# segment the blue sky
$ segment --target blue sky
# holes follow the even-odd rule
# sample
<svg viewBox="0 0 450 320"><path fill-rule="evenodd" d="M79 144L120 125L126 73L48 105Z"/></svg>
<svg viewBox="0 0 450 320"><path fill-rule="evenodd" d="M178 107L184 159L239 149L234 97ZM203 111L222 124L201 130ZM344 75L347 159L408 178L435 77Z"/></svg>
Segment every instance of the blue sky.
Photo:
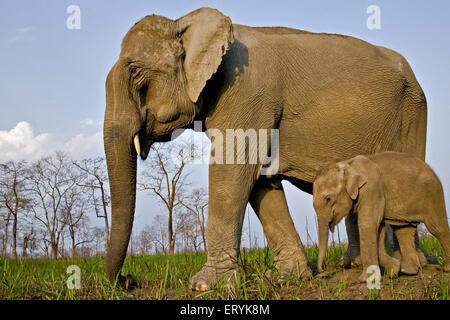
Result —
<svg viewBox="0 0 450 320"><path fill-rule="evenodd" d="M105 102L104 83L107 73L119 55L121 40L129 28L145 15L156 13L170 18L177 18L201 6L215 7L230 17L234 23L258 26L287 26L310 31L346 34L399 51L407 59L424 91L428 102L427 160L435 170L443 182L447 201L449 201L450 175L448 138L450 134L450 58L450 1L362 0L332 1L234 1L169 1L139 1L87 0L83 1L41 0L2 0L0 7L0 161L11 158L25 158L31 160L57 148L69 150L76 156L102 155L101 126ZM289 206L302 240L306 242L305 217L308 217L310 232L315 237L312 203L311 197L285 183ZM148 208L157 208L156 202L148 196L139 195L136 224L150 223ZM70 30L66 27L67 7L74 4L81 8L81 30ZM368 5L377 4L381 10L381 30L369 30L366 25ZM199 185L207 183L207 168L195 167ZM262 236L252 215L252 228Z"/></svg>

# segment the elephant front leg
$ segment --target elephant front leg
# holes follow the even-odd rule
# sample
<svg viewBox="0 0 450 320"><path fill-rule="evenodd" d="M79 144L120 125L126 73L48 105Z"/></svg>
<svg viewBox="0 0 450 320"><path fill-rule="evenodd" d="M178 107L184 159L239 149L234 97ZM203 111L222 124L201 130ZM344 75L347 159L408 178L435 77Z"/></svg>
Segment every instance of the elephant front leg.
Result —
<svg viewBox="0 0 450 320"><path fill-rule="evenodd" d="M353 265L360 265L360 239L358 227L358 219L357 214L351 213L345 220L348 242L348 248L343 257L342 262L344 268L349 268Z"/></svg>
<svg viewBox="0 0 450 320"><path fill-rule="evenodd" d="M363 270L359 278L359 282L366 282L368 277L367 270L370 266L379 266L378 251L378 226L372 217L364 216L363 218L360 214L358 226L360 237L360 245L361 261L363 265Z"/></svg>
<svg viewBox="0 0 450 320"><path fill-rule="evenodd" d="M208 290L214 285L216 281L226 277L228 281L232 281L238 271L237 264L240 248L243 220L246 206L248 202L251 191L256 180L258 168L254 165L211 165L209 171L209 202L207 228L206 236L208 252L207 261L203 268L191 278L191 287L198 291L203 291Z"/></svg>
<svg viewBox="0 0 450 320"><path fill-rule="evenodd" d="M313 275L307 264L307 258L302 243L293 223L287 204L284 191L280 180L261 177L255 185L250 197L250 202L253 208L261 222L269 246L274 253L274 263L282 278L294 275L304 278L309 278Z"/></svg>

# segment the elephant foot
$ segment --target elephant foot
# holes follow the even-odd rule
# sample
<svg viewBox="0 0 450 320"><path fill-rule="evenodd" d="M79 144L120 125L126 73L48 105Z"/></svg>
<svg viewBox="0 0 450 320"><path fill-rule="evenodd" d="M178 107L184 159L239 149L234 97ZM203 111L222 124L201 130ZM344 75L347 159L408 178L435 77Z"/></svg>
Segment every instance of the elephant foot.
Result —
<svg viewBox="0 0 450 320"><path fill-rule="evenodd" d="M414 275L418 274L419 270L419 268L417 265L413 264L408 264L402 263L401 266L401 273L408 275Z"/></svg>
<svg viewBox="0 0 450 320"><path fill-rule="evenodd" d="M363 270L359 277L358 278L358 282L361 283L366 283L367 281L368 276L367 272L367 268L363 268Z"/></svg>
<svg viewBox="0 0 450 320"><path fill-rule="evenodd" d="M400 261L400 269L401 273L408 275L415 275L419 272L420 264L419 258L416 254L414 258L413 256L415 255L411 255L408 257L402 256L401 252L399 250L395 250L393 254L394 258Z"/></svg>
<svg viewBox="0 0 450 320"><path fill-rule="evenodd" d="M355 258L351 263L351 267L358 267L362 266L362 264L361 257L359 256Z"/></svg>
<svg viewBox="0 0 450 320"><path fill-rule="evenodd" d="M340 264L340 266L347 269L352 268L357 268L362 266L362 264L360 256L358 255L357 257L351 260L345 257L345 255Z"/></svg>
<svg viewBox="0 0 450 320"><path fill-rule="evenodd" d="M296 259L294 260L289 260L281 262L276 262L275 265L277 270L276 274L280 279L282 281L292 278L296 278L308 280L313 277L313 272L308 266L306 262L299 261ZM273 273L270 273L270 277L274 275Z"/></svg>
<svg viewBox="0 0 450 320"><path fill-rule="evenodd" d="M350 246L345 253L342 259L341 266L345 268L357 267L361 266L360 254L359 245L358 247L354 247Z"/></svg>
<svg viewBox="0 0 450 320"><path fill-rule="evenodd" d="M358 279L359 284L360 283L367 283L368 287L372 284L373 285L379 284L381 280L381 273L378 265L371 265L369 268L363 267L363 270Z"/></svg>
<svg viewBox="0 0 450 320"><path fill-rule="evenodd" d="M394 275L398 275L401 265L400 260L393 258L389 256L389 258L386 257L386 258L382 260L380 258L380 265L382 265L385 271L386 272L390 275L392 276Z"/></svg>
<svg viewBox="0 0 450 320"><path fill-rule="evenodd" d="M125 290L132 290L137 287L137 283L136 281L132 275L129 274L125 276L119 275L117 281L117 286Z"/></svg>
<svg viewBox="0 0 450 320"><path fill-rule="evenodd" d="M410 275L414 275L418 274L419 270L424 267L427 263L427 259L426 258L421 250L417 250L413 253L407 256L402 256L400 250L395 250L393 257L401 261L400 265L401 265L400 271L404 274Z"/></svg>
<svg viewBox="0 0 450 320"><path fill-rule="evenodd" d="M420 264L422 268L428 264L427 260L424 254L421 250L417 250L417 254L419 259Z"/></svg>
<svg viewBox="0 0 450 320"><path fill-rule="evenodd" d="M428 263L428 262L423 252L420 249L416 250L416 251L419 261L420 266L423 267L427 265ZM398 250L394 252L393 256L400 261L401 261L401 254Z"/></svg>
<svg viewBox="0 0 450 320"><path fill-rule="evenodd" d="M418 257L417 254L415 254L408 257L402 257L400 270L403 274L410 275L414 275L418 274L419 270L421 269L421 265Z"/></svg>
<svg viewBox="0 0 450 320"><path fill-rule="evenodd" d="M382 266L387 273L391 276L398 275L400 268L401 264L400 263L400 259L395 258L388 255L383 249L383 251L379 253L379 260L380 266Z"/></svg>
<svg viewBox="0 0 450 320"><path fill-rule="evenodd" d="M393 254L393 258L397 259L397 260L401 261L402 257L401 252L399 250L395 250Z"/></svg>
<svg viewBox="0 0 450 320"><path fill-rule="evenodd" d="M220 271L217 268L205 265L201 270L194 275L191 279L189 287L192 290L199 291L203 292L211 289L217 282L221 280L225 280L225 284L229 285L231 281L235 278L238 272L238 269L226 269L226 271Z"/></svg>
<svg viewBox="0 0 450 320"><path fill-rule="evenodd" d="M301 279L309 280L312 279L313 275L313 273L311 269L306 265L305 267L300 269L296 269L296 271L300 278Z"/></svg>

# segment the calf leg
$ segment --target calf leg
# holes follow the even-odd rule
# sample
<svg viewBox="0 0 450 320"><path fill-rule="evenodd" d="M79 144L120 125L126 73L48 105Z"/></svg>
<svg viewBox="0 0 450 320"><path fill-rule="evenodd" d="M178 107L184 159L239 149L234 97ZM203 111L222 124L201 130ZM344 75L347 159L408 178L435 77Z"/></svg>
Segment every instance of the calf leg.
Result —
<svg viewBox="0 0 450 320"><path fill-rule="evenodd" d="M402 273L413 275L417 274L421 267L421 263L420 261L415 247L414 234L416 231L416 227L410 226L394 226L394 232L398 240L399 245L401 254L401 262L400 260L401 267L400 269Z"/></svg>
<svg viewBox="0 0 450 320"><path fill-rule="evenodd" d="M385 248L386 226L384 223L381 223L379 230L379 260L380 264L384 269L390 273L396 274L399 272L400 268L400 262L399 260L392 257L387 254Z"/></svg>

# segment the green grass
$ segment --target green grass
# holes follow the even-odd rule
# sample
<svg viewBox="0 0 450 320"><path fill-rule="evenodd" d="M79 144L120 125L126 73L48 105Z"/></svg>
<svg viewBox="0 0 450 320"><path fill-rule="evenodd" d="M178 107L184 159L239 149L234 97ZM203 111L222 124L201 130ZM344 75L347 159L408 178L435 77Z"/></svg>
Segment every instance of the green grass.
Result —
<svg viewBox="0 0 450 320"><path fill-rule="evenodd" d="M338 266L346 249L346 245L339 247L330 247L325 262L328 271L323 274L316 274L318 248L306 248L309 265L316 275L311 280L292 279L282 282L277 282L268 276L268 271L273 270L273 254L268 248L243 252L238 262L240 272L235 279L236 285L228 286L222 281L212 290L205 292L195 292L188 289L188 281L202 267L206 260L206 254L179 254L171 256L135 256L127 257L121 274L133 274L138 284L137 289L126 291L118 288L107 279L104 270L105 259L98 258L45 260L0 260L0 299L48 299L52 300L81 299L214 299L349 299L357 298L379 299L385 296L395 299L412 299L417 298L449 300L449 286L448 275L439 270L426 277L406 277L403 281L398 277L383 276L383 291L371 290L361 293L365 286L355 283L354 279L362 270L344 269ZM442 264L442 251L438 242L433 238L421 239L421 248L427 256L434 256ZM65 272L70 265L77 265L81 271L81 289L68 289L66 282L70 275ZM416 295L419 290L421 295Z"/></svg>

